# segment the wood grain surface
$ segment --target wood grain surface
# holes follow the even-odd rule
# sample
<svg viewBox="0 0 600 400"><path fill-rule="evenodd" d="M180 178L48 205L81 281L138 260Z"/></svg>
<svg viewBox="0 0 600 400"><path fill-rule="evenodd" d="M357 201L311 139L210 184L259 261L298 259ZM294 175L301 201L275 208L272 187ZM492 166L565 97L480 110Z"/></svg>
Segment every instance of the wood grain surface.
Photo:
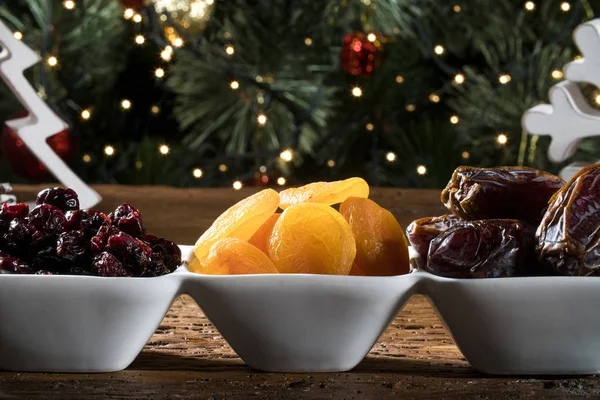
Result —
<svg viewBox="0 0 600 400"><path fill-rule="evenodd" d="M183 296L176 300L161 325L133 364L124 371L105 374L51 374L0 372L0 399L264 399L471 399L531 399L600 398L600 382L596 376L576 377L508 377L486 376L475 371L464 359L426 299L420 296L413 297L379 339L366 359L354 370L344 373L298 374L261 373L246 367L222 338L190 297ZM177 189L162 187L95 186L104 199L97 209L109 211L122 202L130 202L142 211L146 225L151 232L170 238L182 244L192 244L222 211L253 191L247 190L235 192L230 189ZM392 211L404 227L415 218L445 213L436 190L373 189L371 198ZM33 200L40 187L15 186L16 193L21 201Z"/></svg>

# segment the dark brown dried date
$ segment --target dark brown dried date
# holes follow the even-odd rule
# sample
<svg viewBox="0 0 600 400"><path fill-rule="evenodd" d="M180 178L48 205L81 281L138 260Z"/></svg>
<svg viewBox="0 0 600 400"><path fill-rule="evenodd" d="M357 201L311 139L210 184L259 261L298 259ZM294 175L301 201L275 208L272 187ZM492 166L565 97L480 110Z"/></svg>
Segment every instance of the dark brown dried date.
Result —
<svg viewBox="0 0 600 400"><path fill-rule="evenodd" d="M535 261L535 255L533 250L534 238L534 232L526 227L522 221L501 219L484 220L459 222L432 240L429 249L426 270L440 276L455 278L488 278L518 276L540 274Z"/></svg>
<svg viewBox="0 0 600 400"><path fill-rule="evenodd" d="M536 233L537 246L536 250L540 258L551 266L556 273L563 275L584 276L593 275L600 276L600 163L581 170L559 191L551 199L548 208Z"/></svg>
<svg viewBox="0 0 600 400"><path fill-rule="evenodd" d="M427 259L430 243L435 238L461 220L460 218L452 214L448 214L437 217L428 217L419 219L412 222L407 228L406 232L409 243L422 258L423 260Z"/></svg>
<svg viewBox="0 0 600 400"><path fill-rule="evenodd" d="M549 199L564 185L564 180L550 173L527 167L511 167L481 168L462 166L455 170L451 179L441 196L442 203L455 214L466 220L473 220L497 218L505 218L523 220L536 225L540 222Z"/></svg>

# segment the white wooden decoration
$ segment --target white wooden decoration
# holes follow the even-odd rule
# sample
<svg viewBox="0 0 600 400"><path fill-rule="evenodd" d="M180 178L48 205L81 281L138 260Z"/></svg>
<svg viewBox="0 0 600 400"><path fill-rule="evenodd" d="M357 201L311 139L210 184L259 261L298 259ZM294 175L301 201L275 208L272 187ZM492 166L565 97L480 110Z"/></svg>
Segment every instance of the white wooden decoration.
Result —
<svg viewBox="0 0 600 400"><path fill-rule="evenodd" d="M524 113L522 120L522 125L530 134L551 135L552 141L549 150L549 158L555 162L562 162L574 154L581 140L586 137L600 135L600 111L591 107L575 82L585 82L600 87L600 19L596 19L578 26L574 32L574 40L584 57L567 64L563 69L566 80L555 85L549 90L550 104L543 104L535 106ZM575 163L566 167L561 173L561 177L568 179L585 164L581 163Z"/></svg>
<svg viewBox="0 0 600 400"><path fill-rule="evenodd" d="M16 39L6 25L0 20L0 45L2 49L0 53L0 76L30 114L26 117L7 121L6 123L35 155L64 186L71 188L78 193L81 208L90 208L99 203L101 199L98 193L82 181L48 145L46 139L67 128L67 124L56 115L52 110L37 94L35 90L26 79L22 72L40 61L40 57L22 42Z"/></svg>

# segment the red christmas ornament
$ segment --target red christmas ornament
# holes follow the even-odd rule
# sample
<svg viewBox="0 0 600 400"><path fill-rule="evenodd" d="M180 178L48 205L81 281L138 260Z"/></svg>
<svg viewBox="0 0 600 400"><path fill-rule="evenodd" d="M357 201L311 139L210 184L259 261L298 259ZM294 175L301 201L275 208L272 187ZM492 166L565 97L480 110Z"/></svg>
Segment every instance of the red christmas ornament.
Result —
<svg viewBox="0 0 600 400"><path fill-rule="evenodd" d="M119 0L119 1L123 7L127 9L128 8L136 9L141 7L145 5L146 1L147 0Z"/></svg>
<svg viewBox="0 0 600 400"><path fill-rule="evenodd" d="M383 52L382 46L380 40L376 35L372 34L367 35L361 32L354 32L356 33L345 35L341 55L341 63L342 69L352 74L367 77L371 75L381 64ZM375 39L371 41L368 38Z"/></svg>
<svg viewBox="0 0 600 400"><path fill-rule="evenodd" d="M44 164L38 160L36 156L32 153L12 129L5 125L1 139L2 156L8 163L15 173L27 179L38 182L51 180L52 176ZM74 144L69 130L64 130L46 139L47 143L57 154L62 159L66 162L72 160L74 153ZM24 116L24 114L19 114L18 117Z"/></svg>

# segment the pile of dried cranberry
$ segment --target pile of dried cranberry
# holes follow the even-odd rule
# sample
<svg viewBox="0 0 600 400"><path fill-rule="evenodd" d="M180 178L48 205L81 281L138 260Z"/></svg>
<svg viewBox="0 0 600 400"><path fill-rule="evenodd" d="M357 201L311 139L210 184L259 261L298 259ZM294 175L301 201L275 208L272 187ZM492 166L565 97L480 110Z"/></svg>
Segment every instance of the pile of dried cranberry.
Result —
<svg viewBox="0 0 600 400"><path fill-rule="evenodd" d="M38 194L36 207L31 212L26 204L9 205L4 203L0 210L0 273L39 274L94 275L108 277L151 277L163 275L174 271L181 263L181 251L175 243L146 233L140 212L129 204L121 204L110 216L96 210L80 210L78 196L72 189L53 188L44 190Z"/></svg>

